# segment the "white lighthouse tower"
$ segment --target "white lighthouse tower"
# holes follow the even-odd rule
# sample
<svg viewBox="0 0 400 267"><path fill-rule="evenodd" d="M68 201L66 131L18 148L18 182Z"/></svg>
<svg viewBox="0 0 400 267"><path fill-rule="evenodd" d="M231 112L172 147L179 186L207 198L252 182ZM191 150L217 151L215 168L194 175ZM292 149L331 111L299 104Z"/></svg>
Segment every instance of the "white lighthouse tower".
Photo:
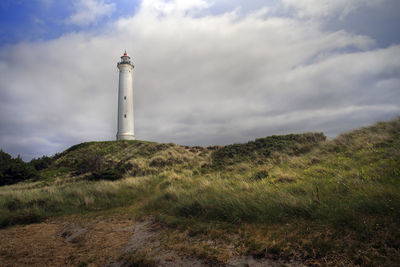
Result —
<svg viewBox="0 0 400 267"><path fill-rule="evenodd" d="M132 74L134 66L126 52L121 57L121 61L116 64L119 70L119 78L118 101L118 123L117 140L135 140L134 129L134 120L133 99Z"/></svg>

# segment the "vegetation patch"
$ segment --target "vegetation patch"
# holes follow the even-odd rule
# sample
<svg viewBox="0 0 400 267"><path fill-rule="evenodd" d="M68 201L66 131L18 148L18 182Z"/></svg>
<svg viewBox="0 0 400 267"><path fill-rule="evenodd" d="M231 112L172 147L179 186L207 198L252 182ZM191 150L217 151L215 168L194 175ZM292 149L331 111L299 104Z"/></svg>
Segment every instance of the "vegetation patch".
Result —
<svg viewBox="0 0 400 267"><path fill-rule="evenodd" d="M14 184L23 181L31 179L39 179L39 174L36 168L30 164L26 163L19 157L13 158L8 154L0 149L0 186Z"/></svg>
<svg viewBox="0 0 400 267"><path fill-rule="evenodd" d="M222 147L214 151L211 156L213 166L217 168L221 168L243 161L250 161L255 160L261 157L266 158L270 157L272 153L276 151L290 155L298 155L307 152L320 143L326 140L326 137L321 133L307 133L305 134L293 134L278 136L276 135L268 137L256 139L255 141L251 141L245 144L235 144Z"/></svg>
<svg viewBox="0 0 400 267"><path fill-rule="evenodd" d="M112 209L122 213L137 216L153 215L177 236L169 237L170 243L181 240L183 245L174 248L213 263L226 264L229 253L218 248L228 244L237 252L257 258L297 260L308 265L322 264L336 266L396 266L400 264L400 212L400 118L343 134L332 140L326 140L323 134L313 133L266 137L243 144L202 148L138 141L106 142L93 142L81 144L52 157L37 159L29 164L2 154L2 175L10 173L10 164L15 164L22 168L29 168L38 176L27 181L0 187L0 226L5 227L17 224L26 224L65 214L99 213L103 215ZM133 260L139 262L146 260L146 255L136 255ZM184 243L184 239L197 240L197 245Z"/></svg>

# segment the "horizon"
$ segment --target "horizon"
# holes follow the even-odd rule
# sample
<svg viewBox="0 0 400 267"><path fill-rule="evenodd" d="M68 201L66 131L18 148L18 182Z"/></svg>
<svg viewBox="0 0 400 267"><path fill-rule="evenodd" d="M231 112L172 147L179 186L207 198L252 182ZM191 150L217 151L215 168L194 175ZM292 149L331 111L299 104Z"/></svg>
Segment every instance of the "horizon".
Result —
<svg viewBox="0 0 400 267"><path fill-rule="evenodd" d="M400 37L396 26L400 21L400 3L395 0L374 0L367 3L358 0L338 1L275 0L266 4L262 1L160 0L129 1L85 0L66 1L40 0L30 1L2 1L0 8L0 148L14 157L19 154L25 161L45 155L50 156L76 144L94 140L101 141L114 140L117 129L117 100L118 78L115 65L126 48L134 63L133 80L135 134L139 140L186 145L222 145L245 142L271 135L308 132L322 132L331 139L341 133L382 121L392 120L400 115Z"/></svg>

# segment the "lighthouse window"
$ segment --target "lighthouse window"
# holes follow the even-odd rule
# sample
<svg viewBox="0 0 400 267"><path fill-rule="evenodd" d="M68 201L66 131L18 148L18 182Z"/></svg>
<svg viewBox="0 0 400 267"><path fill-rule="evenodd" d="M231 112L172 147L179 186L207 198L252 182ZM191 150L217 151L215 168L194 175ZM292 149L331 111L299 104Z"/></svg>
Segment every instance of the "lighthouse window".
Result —
<svg viewBox="0 0 400 267"><path fill-rule="evenodd" d="M124 118L126 118L126 114L124 114Z"/></svg>
<svg viewBox="0 0 400 267"><path fill-rule="evenodd" d="M126 96L124 96L124 100L126 100Z"/></svg>

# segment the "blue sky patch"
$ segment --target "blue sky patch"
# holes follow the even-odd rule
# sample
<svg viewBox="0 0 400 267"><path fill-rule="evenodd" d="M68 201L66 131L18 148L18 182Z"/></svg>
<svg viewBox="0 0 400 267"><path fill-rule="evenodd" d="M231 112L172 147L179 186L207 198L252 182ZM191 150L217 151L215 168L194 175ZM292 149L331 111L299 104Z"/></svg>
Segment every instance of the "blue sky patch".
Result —
<svg viewBox="0 0 400 267"><path fill-rule="evenodd" d="M105 24L113 20L120 18L134 15L140 3L139 0L134 1L130 0L106 1L98 1L104 5L111 4L115 7L110 15L105 16L101 16L92 23L85 25L79 25L69 22L69 18L77 11L76 8L80 0L71 1L69 0L19 0L15 1L11 0L2 0L0 4L0 45L11 44L21 42L26 42L38 40L45 40L57 38L69 32L84 31L95 31L102 28Z"/></svg>

